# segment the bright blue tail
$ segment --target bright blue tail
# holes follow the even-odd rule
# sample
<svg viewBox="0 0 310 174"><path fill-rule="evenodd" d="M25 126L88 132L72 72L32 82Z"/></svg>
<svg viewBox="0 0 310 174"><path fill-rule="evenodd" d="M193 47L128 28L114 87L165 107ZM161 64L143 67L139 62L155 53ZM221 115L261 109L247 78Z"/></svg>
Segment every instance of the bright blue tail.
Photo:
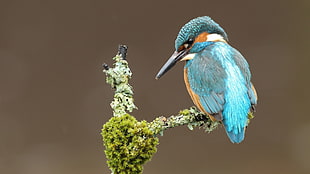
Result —
<svg viewBox="0 0 310 174"><path fill-rule="evenodd" d="M245 129L242 129L239 133L235 134L233 130L229 132L226 130L226 132L229 138L232 143L241 143L244 139L245 133Z"/></svg>

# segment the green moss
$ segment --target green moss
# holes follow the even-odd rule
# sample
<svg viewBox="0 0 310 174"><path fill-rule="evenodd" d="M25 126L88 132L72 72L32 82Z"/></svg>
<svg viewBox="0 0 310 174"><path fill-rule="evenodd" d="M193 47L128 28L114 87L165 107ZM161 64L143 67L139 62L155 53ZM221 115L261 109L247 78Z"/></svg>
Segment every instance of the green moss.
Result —
<svg viewBox="0 0 310 174"><path fill-rule="evenodd" d="M143 164L151 159L151 158L157 150L156 146L158 143L158 138L154 137L154 132L149 129L146 121L139 122L132 116L128 114L126 114L117 117L113 117L103 126L102 133L104 144L106 148L105 153L108 160L107 162L110 169L112 170L113 174L138 174L142 173L143 168Z"/></svg>

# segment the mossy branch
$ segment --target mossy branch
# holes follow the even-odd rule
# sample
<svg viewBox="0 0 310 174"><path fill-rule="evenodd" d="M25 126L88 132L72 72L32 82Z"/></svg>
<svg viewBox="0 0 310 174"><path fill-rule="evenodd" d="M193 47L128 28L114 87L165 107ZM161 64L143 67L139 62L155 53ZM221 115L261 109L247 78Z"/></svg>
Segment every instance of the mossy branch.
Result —
<svg viewBox="0 0 310 174"><path fill-rule="evenodd" d="M106 82L111 85L112 88L115 89L114 99L111 103L111 106L113 110L113 115L116 116L121 116L127 113L126 111L131 112L134 110L132 109L137 109L133 102L133 91L132 86L129 85L129 81L132 75L132 73L128 66L128 62L126 60L127 46L121 45L120 44L118 53L113 59L115 62L113 68L109 68L107 64L103 64L104 70L106 74Z"/></svg>
<svg viewBox="0 0 310 174"><path fill-rule="evenodd" d="M126 60L127 50L127 46L121 45L120 44L118 54L112 59L115 61L114 65L111 69L107 64L103 64L105 75L106 73L106 82L115 90L114 99L111 103L114 117L111 118L108 122L103 125L102 133L106 156L108 160L107 163L113 174L140 174L143 170L143 164L151 159L157 150L156 146L159 144L157 135L163 135L163 132L169 128L185 125L191 130L195 127L200 127L211 133L220 123L211 121L208 116L207 116L194 107L180 111L176 116L164 117L162 116L157 118L151 122L142 121L138 121L131 115L127 113L130 112L137 108L134 103L133 92L133 88L128 83L132 75Z"/></svg>

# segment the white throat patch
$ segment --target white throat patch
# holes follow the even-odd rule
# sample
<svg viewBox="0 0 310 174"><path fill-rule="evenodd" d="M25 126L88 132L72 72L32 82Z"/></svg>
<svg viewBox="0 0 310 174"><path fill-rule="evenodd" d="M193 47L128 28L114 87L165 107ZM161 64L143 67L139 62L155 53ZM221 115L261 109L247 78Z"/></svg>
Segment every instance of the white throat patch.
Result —
<svg viewBox="0 0 310 174"><path fill-rule="evenodd" d="M193 59L196 54L195 53L192 53L188 54L179 61L182 61L189 60Z"/></svg>

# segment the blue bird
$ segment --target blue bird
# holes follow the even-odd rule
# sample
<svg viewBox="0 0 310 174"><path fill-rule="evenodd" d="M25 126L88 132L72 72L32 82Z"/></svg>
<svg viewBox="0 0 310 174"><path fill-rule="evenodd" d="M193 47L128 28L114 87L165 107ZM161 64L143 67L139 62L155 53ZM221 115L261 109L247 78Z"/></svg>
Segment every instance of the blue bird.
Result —
<svg viewBox="0 0 310 174"><path fill-rule="evenodd" d="M217 120L222 122L229 138L232 143L239 143L243 141L247 124L249 112L254 111L257 103L257 93L251 81L251 75L248 63L238 50L228 44L228 37L223 28L208 16L204 16L193 19L182 27L175 41L175 52L162 67L156 76L157 80L179 61L185 61L184 72L184 79L188 93L198 109L207 114L213 121Z"/></svg>

